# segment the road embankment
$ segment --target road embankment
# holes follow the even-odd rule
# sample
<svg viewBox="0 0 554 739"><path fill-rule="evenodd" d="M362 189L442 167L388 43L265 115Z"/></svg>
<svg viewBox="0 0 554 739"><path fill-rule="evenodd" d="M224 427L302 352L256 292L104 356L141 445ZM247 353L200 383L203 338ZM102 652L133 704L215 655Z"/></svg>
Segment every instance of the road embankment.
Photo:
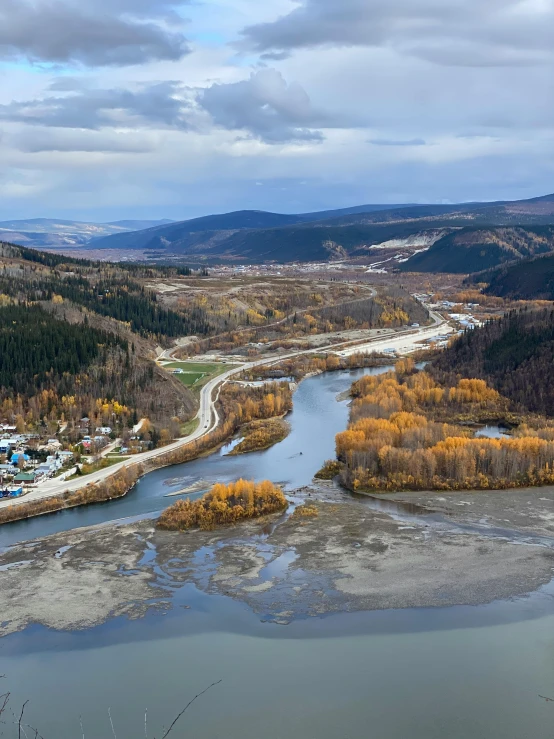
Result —
<svg viewBox="0 0 554 739"><path fill-rule="evenodd" d="M76 479L68 482L50 481L22 498L10 500L0 500L0 524L3 520L1 515L5 510L23 506L32 511L31 504L44 503L50 499L53 510L62 510L55 507L54 499L63 499L75 493L83 493L87 488L102 485L112 479L117 483L119 474L133 469L136 465L140 465L147 471L170 465L187 462L215 447L229 437L236 429L231 432L221 423L216 406L219 389L234 376L258 366L266 366L304 355L318 354L323 351L336 352L342 347L351 347L352 341L342 345L335 344L310 350L301 350L235 367L214 378L202 388L198 414L199 426L190 436L179 439L163 448L142 453L108 468L89 475L86 479ZM434 332L444 331L446 324L440 316L432 314L434 326L418 329L408 328L382 338L374 338L363 346L366 351L380 352L390 347L392 342L397 343L399 339L409 337L408 345L412 351L416 344L416 338L419 334L427 338ZM13 520L41 514L40 512L17 516L12 512Z"/></svg>

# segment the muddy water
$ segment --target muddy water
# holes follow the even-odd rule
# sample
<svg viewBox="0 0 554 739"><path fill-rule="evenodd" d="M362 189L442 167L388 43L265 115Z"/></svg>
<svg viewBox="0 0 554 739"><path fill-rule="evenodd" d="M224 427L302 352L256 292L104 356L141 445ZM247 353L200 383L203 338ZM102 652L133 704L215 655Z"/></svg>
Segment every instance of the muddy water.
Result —
<svg viewBox="0 0 554 739"><path fill-rule="evenodd" d="M3 639L0 644L0 671L3 689L11 691L16 719L22 702L29 699L25 719L47 739L89 739L159 737L188 700L214 681L223 681L191 706L169 738L224 739L463 739L552 739L554 735L554 705L539 696L554 697L554 589L549 585L531 596L485 606L354 613L295 621L286 626L263 622L242 603L220 596L208 595L189 585L168 589L168 606L136 620L115 617L101 627L78 632L55 632L36 626ZM176 499L163 496L193 484L245 477L266 477L294 488L308 483L325 458L333 457L334 434L346 426L348 408L335 397L347 388L357 374L344 373L318 376L302 383L295 397L291 436L268 451L241 457L226 457L219 453L195 462L154 472L141 480L134 492L122 501L0 528L0 544L124 517L152 514ZM370 500L366 502L408 522L427 517L431 526L453 526L446 518L389 502ZM264 576L277 576L291 564L294 554L288 553L268 565ZM18 737L16 726L2 724L3 737ZM152 561L156 553L146 548L142 564Z"/></svg>
<svg viewBox="0 0 554 739"><path fill-rule="evenodd" d="M29 698L25 716L48 739L75 739L81 737L80 716L87 739L110 738L109 707L118 739L137 739L144 736L144 716L147 709L147 736L156 738L191 697L216 680L224 681L195 703L172 735L176 737L243 739L355 739L490 739L551 739L554 734L554 706L539 696L554 697L554 618L549 590L526 599L476 608L427 609L350 614L295 622L287 626L259 622L243 605L220 596L207 596L186 585L176 597L179 608L133 621L116 619L105 625L85 632L56 633L38 627L3 639L0 664L14 707ZM17 737L17 730L4 727L4 737Z"/></svg>

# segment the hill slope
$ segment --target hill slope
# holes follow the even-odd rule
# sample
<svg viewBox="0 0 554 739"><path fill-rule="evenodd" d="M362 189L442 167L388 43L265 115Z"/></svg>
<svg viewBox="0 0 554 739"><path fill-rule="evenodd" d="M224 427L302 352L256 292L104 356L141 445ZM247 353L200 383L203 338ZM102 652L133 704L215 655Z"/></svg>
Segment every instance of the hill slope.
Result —
<svg viewBox="0 0 554 739"><path fill-rule="evenodd" d="M366 214L387 211L392 207L400 209L404 206L376 205L361 205L337 210L300 214L283 214L260 211L248 210L205 216L180 222L173 223L168 227L156 227L132 234L119 234L96 238L93 243L93 248L126 249L149 249L170 248L181 253L189 247L194 247L202 243L209 250L213 239L217 243L229 238L237 231L247 230L258 231L321 221L328 219L344 218L358 222L357 214ZM375 216L377 223L379 218Z"/></svg>
<svg viewBox="0 0 554 739"><path fill-rule="evenodd" d="M499 320L491 321L484 326L463 334L430 365L426 369L441 382L454 382L459 377L484 379L503 395L509 398L518 406L529 411L554 415L554 385L551 381L551 371L554 360L554 310L549 308L536 311L528 310L511 312Z"/></svg>
<svg viewBox="0 0 554 739"><path fill-rule="evenodd" d="M547 255L525 260L474 276L474 281L490 283L484 292L487 294L515 300L554 300L554 254Z"/></svg>
<svg viewBox="0 0 554 739"><path fill-rule="evenodd" d="M111 223L92 223L59 219L36 218L23 220L12 220L0 222L0 238L8 242L15 242L31 247L52 247L85 245L95 238L122 233L135 230L140 230L155 226L163 226L172 222L167 220L154 221L148 220L134 220L118 221Z"/></svg>
<svg viewBox="0 0 554 739"><path fill-rule="evenodd" d="M119 414L119 430L145 416L167 428L174 416L185 421L194 413L196 400L183 384L160 369L152 359L157 344L168 337L209 328L202 312L173 311L158 304L156 297L135 278L136 268L125 268L110 264L96 264L0 243L0 420L12 422L17 414L34 426L45 418L70 418L74 426L82 416L98 417L105 405L124 408Z"/></svg>
<svg viewBox="0 0 554 739"><path fill-rule="evenodd" d="M426 251L412 257L400 267L402 271L423 272L468 273L481 271L501 264L554 250L554 226L549 226L528 227L464 228L444 236Z"/></svg>
<svg viewBox="0 0 554 739"><path fill-rule="evenodd" d="M365 249L391 239L401 239L443 228L449 232L462 228L491 229L502 226L522 226L550 224L554 219L554 195L527 201L447 205L401 206L358 206L348 209L307 214L287 215L254 211L244 211L205 217L131 233L109 236L91 241L91 249L140 250L159 256L174 255L255 261L309 261L363 254ZM491 233L482 236L486 250L491 248L491 259L475 260L475 270L497 265L503 258L503 253L511 248L510 239L506 235L499 249L495 247L498 237ZM535 253L531 247L522 256ZM446 264L438 267L443 272Z"/></svg>

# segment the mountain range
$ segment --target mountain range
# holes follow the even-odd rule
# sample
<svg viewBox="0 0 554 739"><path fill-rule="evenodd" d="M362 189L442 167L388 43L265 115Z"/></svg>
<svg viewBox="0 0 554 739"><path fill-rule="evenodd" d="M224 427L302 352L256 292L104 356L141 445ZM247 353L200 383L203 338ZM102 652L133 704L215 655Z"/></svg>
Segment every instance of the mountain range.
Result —
<svg viewBox="0 0 554 739"><path fill-rule="evenodd" d="M349 258L367 258L375 247L432 246L435 253L442 248L449 250L456 248L456 244L451 241L437 247L436 243L462 229L478 229L487 244L496 241L496 228L527 228L554 224L554 194L529 200L443 205L365 205L333 211L289 215L259 211L241 211L198 218L126 233L119 233L93 239L89 248L142 252L145 257L160 258L177 256L196 260L266 262L302 262ZM477 264L476 270L496 265L501 255L490 263ZM403 261L419 248L401 256ZM531 247L524 255L535 253ZM412 267L409 259L404 268ZM508 243L518 239L507 237Z"/></svg>
<svg viewBox="0 0 554 739"><path fill-rule="evenodd" d="M284 214L251 210L212 215L181 221L120 221L98 224L42 219L0 222L0 236L3 240L37 248L69 247L72 254L86 256L104 251L113 259L124 259L163 261L167 259L201 263L280 263L326 261L350 259L388 270L471 273L492 268L502 264L554 251L554 194L526 200L473 203L421 205L388 205L368 204L335 210L295 214Z"/></svg>
<svg viewBox="0 0 554 739"><path fill-rule="evenodd" d="M472 285L476 283L486 283L485 294L516 300L554 300L554 250L548 253L525 259L512 261L488 270L471 274L466 280L466 285Z"/></svg>

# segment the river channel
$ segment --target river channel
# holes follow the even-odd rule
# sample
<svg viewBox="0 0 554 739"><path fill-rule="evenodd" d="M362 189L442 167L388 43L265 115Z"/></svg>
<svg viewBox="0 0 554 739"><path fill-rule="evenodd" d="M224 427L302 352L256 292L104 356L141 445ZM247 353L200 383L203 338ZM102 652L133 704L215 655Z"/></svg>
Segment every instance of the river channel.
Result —
<svg viewBox="0 0 554 739"><path fill-rule="evenodd" d="M388 367L328 373L303 380L294 396L294 410L287 418L291 426L291 432L285 440L266 451L236 456L227 456L228 445L216 453L185 464L164 468L150 473L140 480L129 495L109 503L71 509L54 515L34 518L0 527L0 547L62 531L137 516L144 516L158 512L175 501L176 497L164 497L204 480L207 488L215 482L227 482L242 477L246 479L268 479L292 489L309 484L324 461L335 457L335 434L347 427L348 405L347 401L337 402L337 396L347 390L353 382L364 374L380 374L392 368Z"/></svg>
<svg viewBox="0 0 554 739"><path fill-rule="evenodd" d="M0 672L14 708L29 699L25 718L46 739L135 739L164 736L164 729L193 696L215 681L222 681L194 703L169 736L221 739L469 739L552 739L554 735L554 705L540 696L554 698L554 589L550 585L531 595L474 607L427 608L348 613L295 620L287 626L264 622L242 602L220 595L207 595L189 583L179 589L165 611L157 610L135 620L117 616L98 627L80 631L57 631L34 625L0 640ZM336 399L362 371L325 374L303 381L295 395L290 437L265 452L230 458L219 452L187 464L158 470L140 480L135 490L122 500L0 527L0 546L80 527L133 517L151 516L176 499L164 496L195 483L266 477L291 489L309 484L323 461L334 456L334 435L347 424L348 405ZM18 737L17 727L0 726L0 736Z"/></svg>

